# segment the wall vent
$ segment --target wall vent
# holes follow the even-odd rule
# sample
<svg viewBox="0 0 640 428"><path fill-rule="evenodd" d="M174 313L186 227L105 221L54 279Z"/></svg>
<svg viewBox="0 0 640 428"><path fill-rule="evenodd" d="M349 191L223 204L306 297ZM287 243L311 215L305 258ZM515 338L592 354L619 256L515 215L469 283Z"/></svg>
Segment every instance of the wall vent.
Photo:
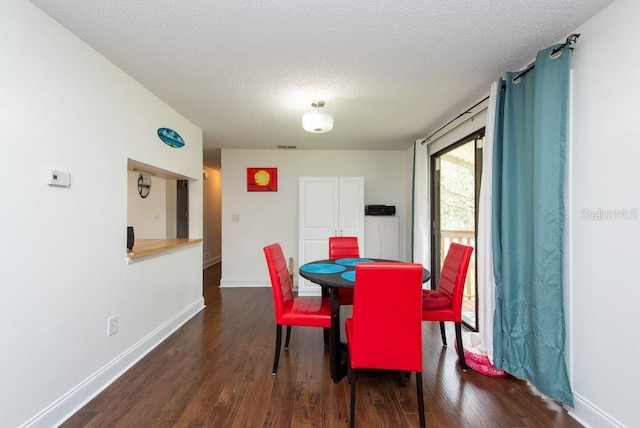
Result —
<svg viewBox="0 0 640 428"><path fill-rule="evenodd" d="M277 147L280 149L297 149L297 146L287 145L278 145Z"/></svg>

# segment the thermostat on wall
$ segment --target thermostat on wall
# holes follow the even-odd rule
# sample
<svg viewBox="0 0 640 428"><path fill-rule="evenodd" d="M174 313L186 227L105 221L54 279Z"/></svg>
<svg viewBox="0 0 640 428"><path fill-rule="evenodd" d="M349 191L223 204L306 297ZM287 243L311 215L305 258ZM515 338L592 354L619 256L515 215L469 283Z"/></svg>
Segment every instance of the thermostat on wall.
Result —
<svg viewBox="0 0 640 428"><path fill-rule="evenodd" d="M46 184L54 186L70 187L70 174L71 173L57 170L48 170L46 177Z"/></svg>

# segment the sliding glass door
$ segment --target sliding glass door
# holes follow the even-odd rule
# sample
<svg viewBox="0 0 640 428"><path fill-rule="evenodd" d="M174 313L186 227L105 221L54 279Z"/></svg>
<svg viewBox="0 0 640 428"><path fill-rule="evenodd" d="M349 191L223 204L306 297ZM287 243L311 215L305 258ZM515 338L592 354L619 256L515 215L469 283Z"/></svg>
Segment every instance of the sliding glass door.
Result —
<svg viewBox="0 0 640 428"><path fill-rule="evenodd" d="M477 211L482 163L482 149L485 129L481 130L430 156L431 167L432 199L431 203L432 233L432 262L434 283L432 287L437 288L437 280L450 243L455 242L475 247L476 239ZM467 276L463 300L463 322L469 328L477 332L477 308L476 255L474 251Z"/></svg>

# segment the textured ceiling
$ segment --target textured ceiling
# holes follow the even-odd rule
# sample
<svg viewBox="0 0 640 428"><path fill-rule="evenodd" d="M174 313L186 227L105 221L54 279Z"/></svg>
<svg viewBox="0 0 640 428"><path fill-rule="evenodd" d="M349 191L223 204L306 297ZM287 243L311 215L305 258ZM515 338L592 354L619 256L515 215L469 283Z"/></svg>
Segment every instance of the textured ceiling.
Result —
<svg viewBox="0 0 640 428"><path fill-rule="evenodd" d="M535 52L563 39L613 0L350 0L281 0L254 2L238 0L65 0L30 0L198 126L203 128L205 163L216 167L220 148L275 148L279 145L296 146L300 149L404 149L416 139L422 138L486 95L491 82L509 70L519 69L535 57ZM301 116L315 98L327 101L324 109L335 116L335 130L325 134L308 134L301 129Z"/></svg>

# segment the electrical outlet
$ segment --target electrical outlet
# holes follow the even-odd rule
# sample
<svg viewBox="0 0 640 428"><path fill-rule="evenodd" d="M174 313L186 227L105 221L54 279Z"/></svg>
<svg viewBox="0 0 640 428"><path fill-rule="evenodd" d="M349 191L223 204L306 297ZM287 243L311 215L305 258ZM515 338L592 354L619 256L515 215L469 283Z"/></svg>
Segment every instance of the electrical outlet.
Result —
<svg viewBox="0 0 640 428"><path fill-rule="evenodd" d="M108 320L108 326L107 335L110 336L116 334L118 331L119 322L119 318L118 315L117 315L110 317Z"/></svg>

